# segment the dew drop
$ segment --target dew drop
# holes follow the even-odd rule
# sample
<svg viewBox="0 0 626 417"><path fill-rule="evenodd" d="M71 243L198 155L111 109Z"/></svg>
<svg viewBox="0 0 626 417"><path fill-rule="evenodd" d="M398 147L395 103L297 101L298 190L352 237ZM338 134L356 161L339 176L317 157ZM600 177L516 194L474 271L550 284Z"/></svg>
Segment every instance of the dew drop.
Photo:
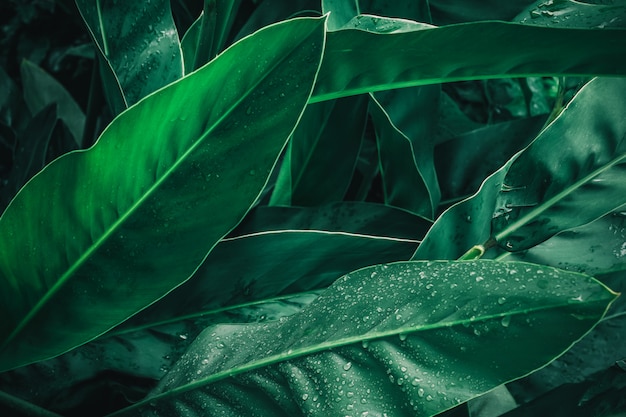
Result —
<svg viewBox="0 0 626 417"><path fill-rule="evenodd" d="M352 363L350 362L346 362L348 363L344 364L343 369L346 371L350 370L352 366Z"/></svg>
<svg viewBox="0 0 626 417"><path fill-rule="evenodd" d="M407 338L407 334L399 334L398 337L399 335L399 340L401 341L405 341Z"/></svg>
<svg viewBox="0 0 626 417"><path fill-rule="evenodd" d="M499 305L502 305L506 303L506 298L504 297L500 297L497 301Z"/></svg>
<svg viewBox="0 0 626 417"><path fill-rule="evenodd" d="M418 396L420 397L424 397L425 392L423 388L419 388L418 391Z"/></svg>
<svg viewBox="0 0 626 417"><path fill-rule="evenodd" d="M305 401L309 398L309 394L306 393L302 395L302 400Z"/></svg>
<svg viewBox="0 0 626 417"><path fill-rule="evenodd" d="M511 316L504 316L501 321L501 325L504 327L509 327L511 320Z"/></svg>

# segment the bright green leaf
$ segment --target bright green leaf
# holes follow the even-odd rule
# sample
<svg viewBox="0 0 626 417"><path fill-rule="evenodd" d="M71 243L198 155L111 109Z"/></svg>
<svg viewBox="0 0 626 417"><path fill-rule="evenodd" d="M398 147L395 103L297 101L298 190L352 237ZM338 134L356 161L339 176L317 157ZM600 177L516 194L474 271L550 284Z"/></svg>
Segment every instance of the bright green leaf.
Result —
<svg viewBox="0 0 626 417"><path fill-rule="evenodd" d="M564 230L582 225L602 216L626 203L626 100L626 79L598 78L587 84L569 104L565 110L514 160L505 177L496 202L492 224L492 233L496 241L506 250L515 251L527 249Z"/></svg>
<svg viewBox="0 0 626 417"><path fill-rule="evenodd" d="M254 324L228 324L209 327L201 334L148 398L114 415L123 416L142 412L155 416L177 414L181 409L193 416L217 410L228 416L361 415L366 412L378 415L411 416L432 416L539 368L559 355L589 331L602 316L616 295L594 279L584 275L526 263L501 263L492 261L458 262L403 262L362 269L340 279L302 312L274 322Z"/></svg>
<svg viewBox="0 0 626 417"><path fill-rule="evenodd" d="M259 194L276 159L300 117L312 88L324 45L324 19L296 19L268 27L232 46L211 64L138 103L111 123L93 148L61 157L32 179L15 198L0 219L0 307L4 318L0 326L0 369L9 369L59 354L96 337L158 299L188 278L213 246L239 222ZM293 85L289 90L281 89L286 81Z"/></svg>

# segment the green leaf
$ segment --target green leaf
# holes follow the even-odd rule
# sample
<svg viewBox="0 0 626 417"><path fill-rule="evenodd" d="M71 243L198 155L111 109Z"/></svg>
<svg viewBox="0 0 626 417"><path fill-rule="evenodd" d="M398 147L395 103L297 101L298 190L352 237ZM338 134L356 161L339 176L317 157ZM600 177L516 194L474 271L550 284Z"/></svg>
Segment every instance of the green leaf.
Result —
<svg viewBox="0 0 626 417"><path fill-rule="evenodd" d="M51 104L56 105L58 117L65 123L71 132L78 146L82 143L83 131L85 123L85 115L78 105L66 89L57 81L43 70L31 62L24 60L20 68L24 90L24 99L31 113L35 115Z"/></svg>
<svg viewBox="0 0 626 417"><path fill-rule="evenodd" d="M120 86L126 105L130 106L154 91L182 77L183 73L183 63L178 34L171 13L170 0L156 0L148 2L120 2L109 0L76 0L76 4L100 52L111 70L101 66L104 73L111 71ZM114 81L109 79L109 86Z"/></svg>
<svg viewBox="0 0 626 417"><path fill-rule="evenodd" d="M308 106L288 145L269 205L313 206L342 200L351 181L360 149L366 120L368 100L366 96L356 96Z"/></svg>
<svg viewBox="0 0 626 417"><path fill-rule="evenodd" d="M452 206L443 212L437 219L422 241L412 258L413 260L444 259L454 260L460 257L475 245L480 245L490 240L492 213L486 207L493 207L507 169L511 162L509 162L486 179L476 193L470 197Z"/></svg>
<svg viewBox="0 0 626 417"><path fill-rule="evenodd" d="M187 31L181 42L181 48L183 53L185 73L189 73L197 69L216 56L224 47L238 10L242 0L205 0L203 12Z"/></svg>
<svg viewBox="0 0 626 417"><path fill-rule="evenodd" d="M520 260L547 265L593 275L604 274L612 272L626 272L626 212L615 212L594 221L586 225L562 232L542 243L526 251L510 254L505 259Z"/></svg>
<svg viewBox="0 0 626 417"><path fill-rule="evenodd" d="M0 207L2 212L23 185L53 159L66 152L76 149L77 145L74 138L62 122L57 117L57 105L51 104L36 114L25 129L18 137L13 157L11 169L3 185L0 189Z"/></svg>
<svg viewBox="0 0 626 417"><path fill-rule="evenodd" d="M457 23L485 20L501 20L508 21L512 19L526 7L535 0L511 0L504 2L497 0L430 0L428 1L435 25L447 25Z"/></svg>
<svg viewBox="0 0 626 417"><path fill-rule="evenodd" d="M206 328L148 398L114 415L121 416L143 412L154 416L175 414L184 409L190 415L201 415L212 409L234 416L359 415L366 412L377 415L412 416L416 415L431 416L541 367L566 350L594 326L616 295L594 279L584 275L526 263L502 263L490 261L460 262L405 262L366 268L343 277L300 313L271 323L218 325Z"/></svg>
<svg viewBox="0 0 626 417"><path fill-rule="evenodd" d="M218 243L192 277L165 297L130 319L114 330L129 329L161 322L178 320L182 317L199 317L229 306L253 302L286 294L298 293L327 287L339 277L353 270L374 264L409 259L428 227L428 222L394 209L375 205L342 203L319 209L263 207L252 226L239 227L228 237ZM281 220L274 223L273 217ZM237 272L233 279L233 271Z"/></svg>
<svg viewBox="0 0 626 417"><path fill-rule="evenodd" d="M166 294L189 277L205 257L208 251L241 220L262 189L273 164L299 119L310 94L324 46L324 19L297 19L270 26L232 46L204 68L150 96L114 119L91 150L68 154L47 167L21 190L0 219L0 304L4 318L0 326L0 369L5 370L57 355L94 338ZM293 86L288 90L283 88L287 80Z"/></svg>
<svg viewBox="0 0 626 417"><path fill-rule="evenodd" d="M496 202L492 224L492 233L496 241L506 250L513 251L528 249L561 231L585 224L610 212L626 203L626 114L626 79L598 78L587 84L569 104L565 110L514 160L505 177Z"/></svg>
<svg viewBox="0 0 626 417"><path fill-rule="evenodd" d="M566 28L626 28L626 6L623 2L616 4L589 4L589 2L583 2L567 0L561 0L557 1L537 1L512 20L533 25Z"/></svg>
<svg viewBox="0 0 626 417"><path fill-rule="evenodd" d="M465 197L476 192L485 178L499 168L514 155L529 144L545 124L546 116L534 117L489 125L463 133L441 144L435 148L435 160L438 177L444 200L452 200Z"/></svg>
<svg viewBox="0 0 626 417"><path fill-rule="evenodd" d="M460 80L548 75L626 75L626 67L615 64L614 57L621 55L626 48L626 31L621 29L602 30L558 29L503 22L477 22L450 26L424 28L396 33L386 33L388 29L382 28L380 33L351 29L329 32L323 61L313 95L310 102L317 102L362 93Z"/></svg>
<svg viewBox="0 0 626 417"><path fill-rule="evenodd" d="M440 198L440 192L434 165L434 145L431 140L437 117L440 86L429 86L375 93L371 95L373 101L370 111L375 125L385 203L404 209L432 220Z"/></svg>

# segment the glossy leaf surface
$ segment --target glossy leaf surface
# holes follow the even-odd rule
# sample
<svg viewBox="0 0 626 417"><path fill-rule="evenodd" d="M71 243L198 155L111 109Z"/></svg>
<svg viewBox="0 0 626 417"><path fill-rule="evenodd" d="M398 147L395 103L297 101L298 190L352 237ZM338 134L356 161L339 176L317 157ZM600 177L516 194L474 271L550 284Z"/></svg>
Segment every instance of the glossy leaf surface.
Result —
<svg viewBox="0 0 626 417"><path fill-rule="evenodd" d="M221 240L190 279L165 297L112 331L115 332L186 317L199 317L227 307L255 302L285 294L293 294L327 287L339 277L351 271L374 264L409 259L429 225L425 220L393 208L370 204L339 203L319 208L257 207L228 237ZM232 276L232 271L237 271L236 280Z"/></svg>
<svg viewBox="0 0 626 417"><path fill-rule="evenodd" d="M506 175L497 199L492 223L493 235L502 247L512 252L527 249L563 230L579 226L602 216L626 203L626 100L626 79L598 78L587 84L570 103L557 119L541 132L531 145L514 160Z"/></svg>
<svg viewBox="0 0 626 417"><path fill-rule="evenodd" d="M507 169L507 164L487 178L476 193L470 197L450 207L439 216L418 247L412 259L416 260L443 259L453 260L458 258L476 245L481 245L488 241L491 235L490 223L493 216L486 207L493 207Z"/></svg>
<svg viewBox="0 0 626 417"><path fill-rule="evenodd" d="M615 63L614 57L621 55L626 48L626 32L622 29L605 30L597 29L558 29L503 22L480 22L428 28L421 27L416 30L406 30L406 25L391 25L391 31L399 29L401 33L389 33L388 21L376 34L373 26L366 31L351 29L329 32L325 54L311 102L321 101L361 93L460 80L539 75L626 75L626 66ZM386 59L373 59L382 55Z"/></svg>
<svg viewBox="0 0 626 417"><path fill-rule="evenodd" d="M121 89L126 105L130 106L154 91L182 77L183 73L183 63L178 35L171 13L169 0L155 0L148 2L119 2L112 0L75 0L80 12L92 36L107 64L102 69L107 72L107 65Z"/></svg>
<svg viewBox="0 0 626 417"><path fill-rule="evenodd" d="M537 1L512 20L528 24L542 26L566 28L622 28L626 27L626 5L622 2L595 2L593 1L583 2L568 0L562 0L549 2Z"/></svg>
<svg viewBox="0 0 626 417"><path fill-rule="evenodd" d="M184 409L190 415L201 415L209 410L218 410L228 416L360 415L364 413L399 416L434 415L540 367L560 354L592 328L616 295L591 277L532 264L475 261L471 262L410 262L381 265L356 271L340 279L302 312L274 322L244 325L230 324L208 327L147 399L115 415L170 415Z"/></svg>
<svg viewBox="0 0 626 417"><path fill-rule="evenodd" d="M148 98L119 116L105 131L96 146L87 151L68 154L47 167L20 192L0 219L0 292L2 311L0 369L8 369L59 354L94 338L169 292L192 274L215 243L240 221L264 186L267 176L302 112L310 94L324 45L324 19L297 19L268 27L236 44L209 65ZM287 81L300 86L287 92L273 86ZM198 111L181 111L181 104Z"/></svg>

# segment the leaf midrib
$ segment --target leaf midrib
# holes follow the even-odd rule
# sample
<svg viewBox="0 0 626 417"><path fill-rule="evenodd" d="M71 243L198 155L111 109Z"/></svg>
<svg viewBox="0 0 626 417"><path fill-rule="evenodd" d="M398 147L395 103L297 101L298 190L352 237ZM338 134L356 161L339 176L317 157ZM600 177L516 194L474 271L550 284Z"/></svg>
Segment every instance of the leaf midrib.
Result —
<svg viewBox="0 0 626 417"><path fill-rule="evenodd" d="M158 180L132 205L113 223L106 232L87 249L83 255L76 260L52 287L29 312L20 322L0 346L0 352L4 351L29 323L33 317L37 315L50 299L54 297L75 272L86 262L91 255L103 245L106 241L141 205L177 169L196 148L200 146L219 124L230 115L250 94L262 82L283 62L287 61L289 56L299 48L293 47L288 54L281 57L250 87L216 121L201 135L199 139L193 142L188 150L182 154L178 160L168 168ZM241 39L233 44L229 49L260 32L256 32ZM262 31L282 23L282 22L261 29ZM158 91L147 96L147 98L157 93ZM319 61L316 74L319 70ZM310 96L313 91L311 86ZM182 77L179 81L186 79Z"/></svg>
<svg viewBox="0 0 626 417"><path fill-rule="evenodd" d="M180 386L163 393L147 398L118 412L122 412L141 407L143 404L164 398L181 394L216 382L223 379L285 361L344 346L396 336L403 334L409 334L450 327L471 325L509 316L511 317L566 307L574 305L568 302L562 302L524 309L516 309L507 313L491 314L472 319L469 318L450 322L439 322L418 327L412 330L398 329L371 334L366 337L357 336L316 344L312 347L292 350L290 353L273 355L257 361L253 361L244 365L215 373L204 379ZM597 303L602 300L585 301L584 304ZM608 309L608 305L599 318L603 317ZM112 417L119 413L117 412L110 415ZM279 322L274 322L279 326Z"/></svg>
<svg viewBox="0 0 626 417"><path fill-rule="evenodd" d="M568 196L576 191L594 178L606 171L626 160L626 154L613 159L606 164L591 172L542 203L529 211L528 213L519 218L494 236L495 240L500 243L504 239L523 227L531 221L538 217Z"/></svg>

